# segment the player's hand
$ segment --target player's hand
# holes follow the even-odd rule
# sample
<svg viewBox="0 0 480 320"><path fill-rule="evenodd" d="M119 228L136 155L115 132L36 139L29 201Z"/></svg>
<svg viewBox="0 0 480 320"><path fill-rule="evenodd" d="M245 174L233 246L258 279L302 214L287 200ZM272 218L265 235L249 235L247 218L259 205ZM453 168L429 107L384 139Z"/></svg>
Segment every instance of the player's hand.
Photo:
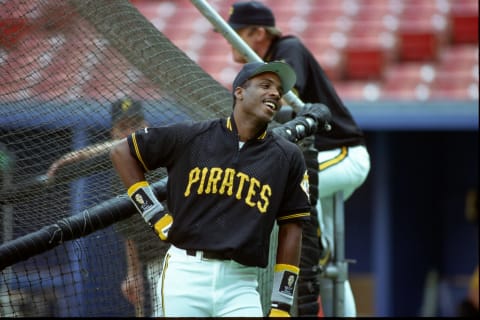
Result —
<svg viewBox="0 0 480 320"><path fill-rule="evenodd" d="M143 305L143 298L144 294L143 289L144 284L143 283L143 279L142 275L136 274L127 274L127 277L123 281L121 285L121 289L122 293L127 300L134 306L139 305Z"/></svg>
<svg viewBox="0 0 480 320"><path fill-rule="evenodd" d="M300 111L297 116L303 116L313 118L317 124L318 131L329 131L331 127L330 123L332 119L332 115L330 109L325 105L321 103L306 103Z"/></svg>
<svg viewBox="0 0 480 320"><path fill-rule="evenodd" d="M286 139L292 142L296 142L297 140L295 135L293 134L292 133L292 129L291 131L290 127L285 126L281 125L283 126L279 126L272 129L273 134L277 135Z"/></svg>
<svg viewBox="0 0 480 320"><path fill-rule="evenodd" d="M51 164L46 173L47 181L48 182L54 181L57 171L62 164L61 160L58 160Z"/></svg>
<svg viewBox="0 0 480 320"><path fill-rule="evenodd" d="M291 317L290 314L286 311L280 309L272 308L271 307L268 317Z"/></svg>
<svg viewBox="0 0 480 320"><path fill-rule="evenodd" d="M276 121L283 124L291 120L296 116L295 112L291 106L287 105L283 105L279 111L275 114L274 119Z"/></svg>

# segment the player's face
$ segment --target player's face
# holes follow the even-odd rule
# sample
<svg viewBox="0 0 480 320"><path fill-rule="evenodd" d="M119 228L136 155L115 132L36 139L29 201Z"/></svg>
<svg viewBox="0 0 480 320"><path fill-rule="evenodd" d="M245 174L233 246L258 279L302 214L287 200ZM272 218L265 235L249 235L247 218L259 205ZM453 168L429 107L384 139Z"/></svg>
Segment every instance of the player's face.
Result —
<svg viewBox="0 0 480 320"><path fill-rule="evenodd" d="M237 102L245 113L256 118L262 122L271 122L276 113L280 109L282 91L279 77L273 73L263 73L251 79L242 91L238 92L239 96L237 96Z"/></svg>
<svg viewBox="0 0 480 320"><path fill-rule="evenodd" d="M250 48L258 54L259 54L259 48L257 48L257 40L256 42L257 36L257 32L255 32L259 29L255 27L248 27L237 30L238 34ZM239 63L244 63L249 62L245 59L247 58L232 46L232 51L233 61Z"/></svg>

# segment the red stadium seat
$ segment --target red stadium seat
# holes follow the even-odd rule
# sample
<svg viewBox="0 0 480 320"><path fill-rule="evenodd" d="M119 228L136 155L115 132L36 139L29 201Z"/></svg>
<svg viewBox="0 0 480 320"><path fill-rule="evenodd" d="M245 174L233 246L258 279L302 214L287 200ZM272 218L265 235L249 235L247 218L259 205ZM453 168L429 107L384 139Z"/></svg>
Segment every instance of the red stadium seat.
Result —
<svg viewBox="0 0 480 320"><path fill-rule="evenodd" d="M431 26L429 22L412 20L410 21L405 21L398 32L399 58L402 61L425 61L434 60L437 58L439 47L439 41L435 29Z"/></svg>
<svg viewBox="0 0 480 320"><path fill-rule="evenodd" d="M452 2L452 7L450 16L451 20L452 30L451 35L453 43L458 44L467 43L478 44L478 18L479 6L477 0L457 0Z"/></svg>
<svg viewBox="0 0 480 320"><path fill-rule="evenodd" d="M344 51L344 61L345 65L344 70L344 76L346 80L377 80L382 78L386 60L385 57L385 53L381 46L376 44L376 39L372 39L371 45L368 40L364 39L362 45L348 45Z"/></svg>
<svg viewBox="0 0 480 320"><path fill-rule="evenodd" d="M265 0L275 13L278 27L286 34L294 34L300 37L316 57L344 99L367 99L366 92L370 93L370 100L376 91L380 98L419 100L440 97L452 97L456 99L472 99L471 89L478 85L478 76L472 80L473 67L478 64L478 0L455 0L446 2L435 0L406 0L398 1L364 0L349 1L329 0L316 1L306 0ZM167 1L176 5L175 14L166 18L152 4L166 3L165 1L133 0L134 5L139 4L142 14L147 7L156 12L147 16L154 24L164 26L160 30L185 52L193 54L198 64L218 81L227 87L231 85L232 77L241 67L231 60L230 45L221 35L198 29L196 21L204 18L189 0ZM225 18L233 1L219 1L211 1L211 5ZM461 48L455 45L475 41L476 46ZM381 91L372 89L378 81ZM448 77L458 84L448 84Z"/></svg>
<svg viewBox="0 0 480 320"><path fill-rule="evenodd" d="M384 79L381 90L381 97L384 99L419 100L425 100L429 98L430 94L430 84L433 80L435 76L435 70L433 65L419 62L404 62L391 66L386 70Z"/></svg>
<svg viewBox="0 0 480 320"><path fill-rule="evenodd" d="M472 45L458 45L443 51L436 69L436 76L432 84L432 99L460 99L467 100L478 99L478 84L479 80L478 53L478 46Z"/></svg>
<svg viewBox="0 0 480 320"><path fill-rule="evenodd" d="M437 59L439 50L446 42L448 38L448 23L446 7L440 5L438 1L433 0L425 1L405 1L403 12L398 16L400 24L397 32L399 43L399 59L403 61L427 61Z"/></svg>
<svg viewBox="0 0 480 320"><path fill-rule="evenodd" d="M378 100L380 93L380 87L378 83L374 81L342 81L335 83L335 88L338 94L342 100L364 100L373 101Z"/></svg>

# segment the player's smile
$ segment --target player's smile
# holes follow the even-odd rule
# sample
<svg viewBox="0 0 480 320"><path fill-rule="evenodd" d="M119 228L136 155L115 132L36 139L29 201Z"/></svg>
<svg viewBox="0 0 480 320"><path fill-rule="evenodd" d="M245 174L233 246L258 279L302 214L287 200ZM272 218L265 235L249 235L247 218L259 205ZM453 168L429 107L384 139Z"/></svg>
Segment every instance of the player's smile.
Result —
<svg viewBox="0 0 480 320"><path fill-rule="evenodd" d="M264 105L265 104L270 108L275 111L279 110L278 109L278 101L270 99L265 99L264 101Z"/></svg>

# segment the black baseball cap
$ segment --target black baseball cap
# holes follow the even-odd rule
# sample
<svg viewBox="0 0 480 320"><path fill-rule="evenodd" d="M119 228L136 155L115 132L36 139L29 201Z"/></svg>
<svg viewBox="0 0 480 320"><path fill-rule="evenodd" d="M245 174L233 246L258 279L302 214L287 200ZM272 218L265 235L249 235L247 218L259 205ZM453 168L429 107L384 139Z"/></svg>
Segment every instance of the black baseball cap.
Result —
<svg viewBox="0 0 480 320"><path fill-rule="evenodd" d="M111 109L112 125L123 119L135 118L143 120L144 118L142 103L140 101L134 100L130 98L124 98L116 101L111 105Z"/></svg>
<svg viewBox="0 0 480 320"><path fill-rule="evenodd" d="M264 4L258 1L247 1L241 2L234 3L230 9L229 13L228 24L233 28L231 29L237 30L249 26L259 26L270 27L273 32L279 34L281 33L275 26L275 18L271 9Z"/></svg>
<svg viewBox="0 0 480 320"><path fill-rule="evenodd" d="M252 62L244 64L244 65L234 80L232 89L234 92L236 88L240 86L248 80L260 74L267 72L272 72L278 75L281 81L282 88L285 94L292 89L295 84L296 80L296 76L295 72L292 67L288 64L284 62L278 61L267 62Z"/></svg>

